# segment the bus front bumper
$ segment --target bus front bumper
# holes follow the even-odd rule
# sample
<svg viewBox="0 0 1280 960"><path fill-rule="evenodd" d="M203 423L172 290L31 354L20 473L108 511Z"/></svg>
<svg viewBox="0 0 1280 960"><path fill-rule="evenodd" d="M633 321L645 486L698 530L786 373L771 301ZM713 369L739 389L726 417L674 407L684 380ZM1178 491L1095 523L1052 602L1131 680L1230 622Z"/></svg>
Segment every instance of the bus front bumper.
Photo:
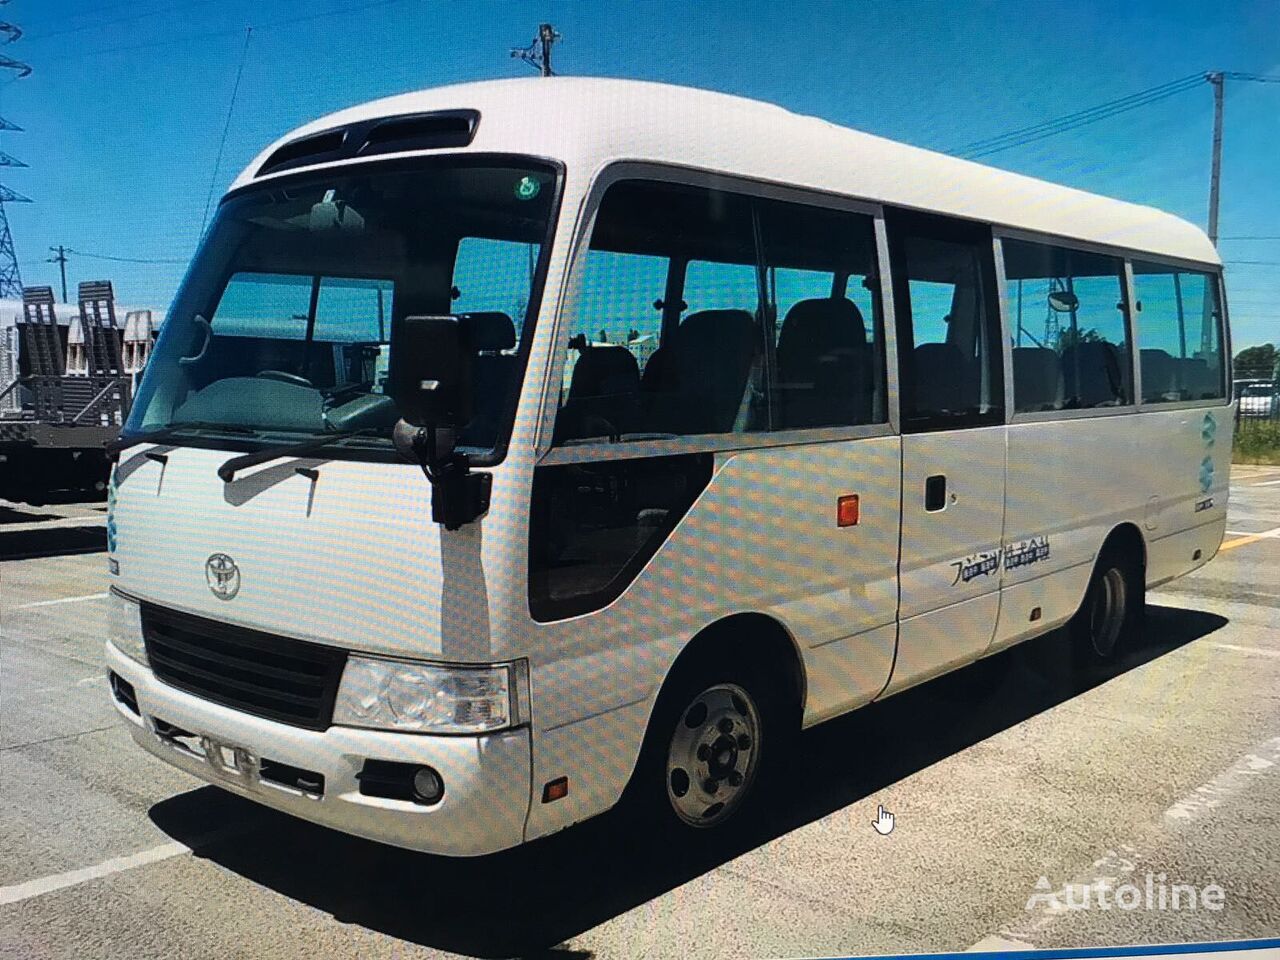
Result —
<svg viewBox="0 0 1280 960"><path fill-rule="evenodd" d="M158 680L152 672L106 643L107 668L131 687L132 698L113 685L112 702L129 724L133 739L147 751L196 777L273 808L337 830L416 851L451 856L480 856L521 844L530 798L531 753L528 728L477 736L433 736L335 726L323 731L307 730L250 715L188 694ZM359 776L368 760L428 766L437 771L445 786L442 798L432 805L362 793Z"/></svg>

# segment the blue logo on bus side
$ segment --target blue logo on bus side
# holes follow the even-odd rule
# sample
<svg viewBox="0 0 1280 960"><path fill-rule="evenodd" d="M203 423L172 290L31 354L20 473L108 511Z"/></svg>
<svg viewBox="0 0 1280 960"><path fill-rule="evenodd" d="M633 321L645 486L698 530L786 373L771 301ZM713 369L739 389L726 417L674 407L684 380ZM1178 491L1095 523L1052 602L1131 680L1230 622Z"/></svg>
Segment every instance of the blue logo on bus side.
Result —
<svg viewBox="0 0 1280 960"><path fill-rule="evenodd" d="M109 476L107 492L107 507L106 528L108 553L115 553L117 546L117 528L115 518L116 496L117 485L115 468L113 468Z"/></svg>
<svg viewBox="0 0 1280 960"><path fill-rule="evenodd" d="M1212 412L1206 412L1201 424L1200 434L1206 452L1200 464L1198 476L1201 492L1208 493L1212 486L1215 474L1215 468L1211 451L1214 445L1217 431L1216 419Z"/></svg>

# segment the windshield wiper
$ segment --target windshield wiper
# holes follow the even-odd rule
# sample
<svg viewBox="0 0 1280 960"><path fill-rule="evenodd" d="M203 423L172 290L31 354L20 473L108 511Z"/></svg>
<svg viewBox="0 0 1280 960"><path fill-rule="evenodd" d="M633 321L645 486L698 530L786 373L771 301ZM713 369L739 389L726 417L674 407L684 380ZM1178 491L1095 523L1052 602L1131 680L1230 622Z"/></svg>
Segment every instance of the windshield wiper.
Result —
<svg viewBox="0 0 1280 960"><path fill-rule="evenodd" d="M108 457L114 457L127 448L144 443L159 443L191 430L205 430L236 434L252 434L256 432L250 428L237 425L230 425L207 421L184 421L151 431L127 436L121 436L104 444L104 449Z"/></svg>
<svg viewBox="0 0 1280 960"><path fill-rule="evenodd" d="M217 471L219 478L228 483L232 482L237 472L266 462L291 456L297 456L318 451L334 443L374 432L367 428L317 436L306 441L272 447L230 459L222 464Z"/></svg>

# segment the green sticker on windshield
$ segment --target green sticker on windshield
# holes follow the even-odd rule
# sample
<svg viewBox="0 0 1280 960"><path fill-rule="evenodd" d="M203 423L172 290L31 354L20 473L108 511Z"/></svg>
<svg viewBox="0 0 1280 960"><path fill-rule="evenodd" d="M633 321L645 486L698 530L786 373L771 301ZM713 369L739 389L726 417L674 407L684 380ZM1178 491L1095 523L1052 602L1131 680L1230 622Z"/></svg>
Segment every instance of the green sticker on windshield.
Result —
<svg viewBox="0 0 1280 960"><path fill-rule="evenodd" d="M540 191L541 185L537 179L531 176L526 175L519 180L515 186L515 195L517 199L526 201L534 199Z"/></svg>

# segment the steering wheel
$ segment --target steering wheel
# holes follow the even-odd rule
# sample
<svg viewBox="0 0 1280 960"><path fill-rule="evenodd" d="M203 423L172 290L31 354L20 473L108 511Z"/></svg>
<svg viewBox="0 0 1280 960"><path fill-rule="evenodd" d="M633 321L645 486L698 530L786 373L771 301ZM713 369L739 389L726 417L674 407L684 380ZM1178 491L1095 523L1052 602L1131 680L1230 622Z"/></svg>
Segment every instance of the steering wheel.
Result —
<svg viewBox="0 0 1280 960"><path fill-rule="evenodd" d="M275 370L262 370L255 377L298 385L305 387L314 389L313 383L305 377L285 371Z"/></svg>

